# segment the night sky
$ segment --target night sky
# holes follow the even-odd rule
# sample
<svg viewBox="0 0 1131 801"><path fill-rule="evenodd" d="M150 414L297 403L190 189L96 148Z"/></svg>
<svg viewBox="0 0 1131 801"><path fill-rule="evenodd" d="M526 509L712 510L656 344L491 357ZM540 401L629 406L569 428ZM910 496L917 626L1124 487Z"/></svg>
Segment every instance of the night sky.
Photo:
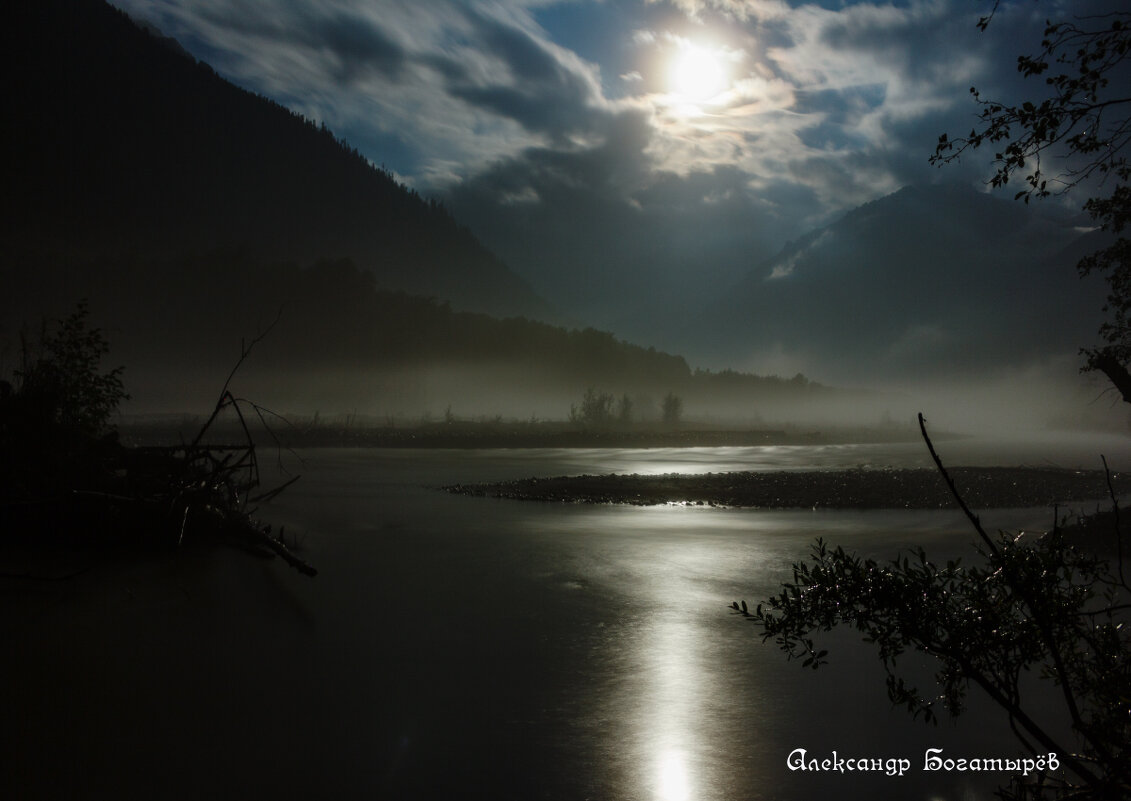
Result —
<svg viewBox="0 0 1131 801"><path fill-rule="evenodd" d="M1053 4L1005 3L986 34L975 29L984 4L960 0L915 3L653 2L549 2L533 0L394 2L390 0L309 0L264 3L247 0L120 0L115 5L156 25L225 76L325 124L412 186L429 193L476 192L502 204L575 202L555 209L566 216L588 200L636 211L643 225L658 224L674 207L697 220L700 236L733 235L722 211L742 208L746 235L772 248L868 200L936 176L925 162L939 133L969 128L976 110L967 93L972 84L994 97L1010 97L1021 83L1014 68L1017 54L1034 50ZM971 164L970 179L986 170Z"/></svg>

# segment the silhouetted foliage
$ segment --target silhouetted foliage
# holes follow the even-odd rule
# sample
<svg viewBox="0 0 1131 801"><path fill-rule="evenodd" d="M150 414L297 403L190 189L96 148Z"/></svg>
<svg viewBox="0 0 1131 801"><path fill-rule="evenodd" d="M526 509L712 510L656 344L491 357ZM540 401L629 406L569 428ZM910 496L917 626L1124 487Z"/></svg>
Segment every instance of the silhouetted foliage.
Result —
<svg viewBox="0 0 1131 801"><path fill-rule="evenodd" d="M627 425L633 421L633 415L634 403L627 393L621 396L617 403L617 411L616 415L618 423L622 425Z"/></svg>
<svg viewBox="0 0 1131 801"><path fill-rule="evenodd" d="M683 410L683 404L682 399L669 391L665 396L662 402L661 414L662 420L665 424L671 425L675 425L679 423L681 419Z"/></svg>
<svg viewBox="0 0 1131 801"><path fill-rule="evenodd" d="M793 659L814 670L827 663L828 652L818 647L815 636L842 626L853 628L878 649L891 701L928 722L935 722L941 708L953 716L962 712L970 685L977 687L1006 712L1017 739L1032 760L1045 757L1045 766L1000 792L1004 798L1055 798L1106 799L1125 798L1131 790L1131 640L1125 625L1130 589L1122 573L1122 532L1113 528L1114 562L1078 546L1059 528L1033 542L1009 535L989 536L962 500L923 430L923 436L947 483L977 531L982 564L964 565L958 560L936 565L922 549L888 562L860 558L818 540L810 561L793 564L793 577L777 596L757 605L753 614L733 603L732 608L761 628L763 641L772 640ZM1033 673L1048 681L1060 698L1073 727L1067 740L1023 683ZM936 693L925 693L906 678L908 652L925 655L935 663ZM1063 773L1046 760L1053 753Z"/></svg>
<svg viewBox="0 0 1131 801"><path fill-rule="evenodd" d="M1131 318L1131 242L1122 234L1131 217L1131 168L1125 151L1131 138L1131 85L1127 81L1131 46L1131 11L1122 10L1100 15L1047 23L1037 56L1018 56L1017 69L1026 78L1045 76L1048 97L1015 105L988 99L972 86L973 99L982 106L981 123L965 137L940 136L932 162L940 165L956 159L964 152L986 146L996 148L991 186L1002 187L1019 174L1026 183L1014 196L1025 201L1079 188L1092 194L1083 207L1099 225L1115 237L1114 243L1082 259L1077 266L1082 276L1094 271L1104 273L1109 284L1108 319L1099 330L1105 345L1083 351L1087 357L1084 370L1099 370L1108 376L1127 402L1131 402ZM1051 157L1065 164L1061 172L1050 175L1045 167ZM993 13L978 22L983 31L990 23Z"/></svg>
<svg viewBox="0 0 1131 801"><path fill-rule="evenodd" d="M122 367L104 371L101 364L109 346L100 329L89 327L87 305L81 304L63 320L43 322L38 337L22 336L21 365L14 371L12 382L0 381L0 454L0 499L12 503L56 501L73 489L95 486L104 474L106 461L117 452L117 435L110 421L119 404L128 398L121 381Z"/></svg>
<svg viewBox="0 0 1131 801"><path fill-rule="evenodd" d="M100 371L102 358L109 353L109 346L100 329L88 327L88 308L84 301L68 317L49 326L45 321L37 344L30 342L25 335L23 343L22 367L15 371L15 387L6 391L6 408L15 418L5 415L7 426L27 425L34 420L36 428L55 427L82 437L99 437L109 432L111 416L128 396L121 378L124 368L120 366L105 372Z"/></svg>
<svg viewBox="0 0 1131 801"><path fill-rule="evenodd" d="M103 372L100 362L109 349L100 329L88 327L86 305L81 305L64 320L43 324L37 341L24 335L20 367L14 371L13 382L0 382L0 500L17 503L55 499L73 488L93 485L101 477L105 460L117 449L116 433L109 421L120 403L128 397L121 382L122 367Z"/></svg>
<svg viewBox="0 0 1131 801"><path fill-rule="evenodd" d="M571 405L569 418L571 422L578 423L588 426L601 427L610 425L613 420L613 412L614 396L610 393L597 391L591 387L586 390L580 405Z"/></svg>

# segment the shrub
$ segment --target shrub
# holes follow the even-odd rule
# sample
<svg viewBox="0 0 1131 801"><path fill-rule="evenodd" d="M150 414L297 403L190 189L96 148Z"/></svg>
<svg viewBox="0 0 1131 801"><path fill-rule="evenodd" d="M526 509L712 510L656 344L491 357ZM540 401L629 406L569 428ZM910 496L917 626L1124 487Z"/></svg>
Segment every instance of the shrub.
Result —
<svg viewBox="0 0 1131 801"><path fill-rule="evenodd" d="M1131 638L1125 625L1131 588L1125 577L1117 505L1114 531L1115 555L1109 560L1074 545L1058 528L1032 544L1007 534L991 537L961 500L923 428L923 434L943 476L979 535L981 564L933 563L922 549L889 562L862 559L818 540L810 561L793 564L793 579L780 592L748 613L745 602L731 606L761 629L763 641L772 640L791 658L814 670L827 662L827 651L818 647L814 636L839 627L853 628L875 646L886 673L889 698L915 716L934 722L940 709L954 716L962 712L970 686L981 689L1006 712L1019 743L1033 760L1055 754L1048 766L998 792L1004 799L1102 799L1127 797L1131 782ZM1026 675L1035 673L1050 682L1072 727L1068 737L1049 722L1048 713L1023 690ZM908 681L903 661L906 652L922 653L935 661L936 692L926 693Z"/></svg>
<svg viewBox="0 0 1131 801"><path fill-rule="evenodd" d="M32 425L33 429L56 428L67 434L93 438L105 435L111 430L110 419L121 403L128 398L121 377L124 367L118 367L101 373L101 360L109 351L109 346L100 329L87 326L88 308L83 301L68 317L56 323L53 331L44 323L37 348L24 337L22 344L22 367L15 371L15 389L10 386L5 393L5 422L9 425Z"/></svg>
<svg viewBox="0 0 1131 801"><path fill-rule="evenodd" d="M614 396L610 393L598 392L591 387L586 390L580 406L571 404L570 421L588 426L607 426L613 421L613 412Z"/></svg>
<svg viewBox="0 0 1131 801"><path fill-rule="evenodd" d="M622 425L628 425L632 420L633 416L634 402L627 394L623 394L617 404L617 421Z"/></svg>
<svg viewBox="0 0 1131 801"><path fill-rule="evenodd" d="M662 419L665 424L674 425L679 423L682 416L683 407L683 403L681 398L670 392L664 397L662 404Z"/></svg>

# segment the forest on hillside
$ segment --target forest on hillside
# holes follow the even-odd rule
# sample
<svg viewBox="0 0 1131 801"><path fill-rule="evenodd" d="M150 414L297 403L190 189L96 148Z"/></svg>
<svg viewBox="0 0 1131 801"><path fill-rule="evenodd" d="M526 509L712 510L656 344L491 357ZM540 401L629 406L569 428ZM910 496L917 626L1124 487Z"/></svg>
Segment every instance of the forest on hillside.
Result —
<svg viewBox="0 0 1131 801"><path fill-rule="evenodd" d="M586 389L633 398L637 419L659 418L659 402L667 393L677 393L692 416L729 404L751 415L763 404L793 403L846 396L798 375L788 379L726 371L693 370L683 357L621 341L611 333L590 328L569 329L521 317L502 318L454 309L447 301L379 288L375 275L346 259L322 260L308 266L260 260L242 251L222 251L156 265L141 259L118 261L112 271L123 279L109 287L99 279L100 264L71 263L69 285L76 297L88 297L93 321L105 328L114 348L109 359L126 366L127 382L143 388L135 397L139 411L148 411L146 387L166 385L161 410L193 412L188 386L211 387L232 364L243 344L262 336L242 372L260 392L307 411L363 410L372 414L441 413L451 405L461 414L483 413L564 418ZM13 363L20 332L10 325L5 332L5 361ZM38 325L31 306L23 325ZM187 399L179 406L170 406L179 396Z"/></svg>
<svg viewBox="0 0 1131 801"><path fill-rule="evenodd" d="M35 293L37 273L62 278L70 263L98 258L103 280L114 281L113 266L139 255L155 261L237 247L265 258L310 262L323 257L349 257L376 274L383 287L451 298L465 308L500 314L548 315L551 309L444 208L403 185L321 124L232 84L169 40L135 24L126 14L99 0L22 0L5 8L5 23L12 34L0 57L8 82L8 104L18 111L18 123L5 127L6 186L15 202L2 223L7 286Z"/></svg>

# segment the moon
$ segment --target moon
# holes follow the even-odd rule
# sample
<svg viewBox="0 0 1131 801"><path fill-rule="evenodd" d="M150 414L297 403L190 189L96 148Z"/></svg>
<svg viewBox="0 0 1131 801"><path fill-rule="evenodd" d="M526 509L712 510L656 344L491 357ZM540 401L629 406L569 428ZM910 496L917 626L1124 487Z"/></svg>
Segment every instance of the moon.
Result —
<svg viewBox="0 0 1131 801"><path fill-rule="evenodd" d="M727 80L727 71L719 57L706 48L695 45L689 45L682 48L669 67L669 82L671 90L682 99L691 102L704 102L714 97L726 88Z"/></svg>

